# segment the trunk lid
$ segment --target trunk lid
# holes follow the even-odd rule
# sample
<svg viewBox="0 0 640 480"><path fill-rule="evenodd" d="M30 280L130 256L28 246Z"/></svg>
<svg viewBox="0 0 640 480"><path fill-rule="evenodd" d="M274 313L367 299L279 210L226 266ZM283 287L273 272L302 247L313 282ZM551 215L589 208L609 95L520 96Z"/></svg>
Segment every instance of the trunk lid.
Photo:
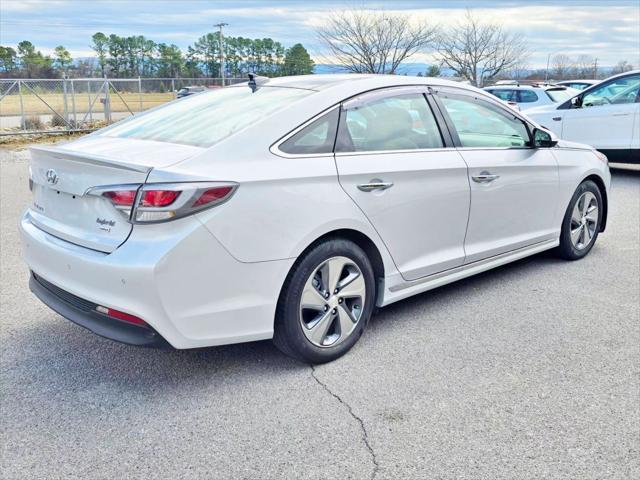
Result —
<svg viewBox="0 0 640 480"><path fill-rule="evenodd" d="M128 238L132 228L124 212L117 210L107 198L86 194L93 187L129 184L136 186L143 185L151 169L171 165L201 152L202 148L140 140L119 139L96 136L86 138L63 146L31 147L31 174L33 201L29 214L34 225L50 234L72 243L103 252L112 252Z"/></svg>

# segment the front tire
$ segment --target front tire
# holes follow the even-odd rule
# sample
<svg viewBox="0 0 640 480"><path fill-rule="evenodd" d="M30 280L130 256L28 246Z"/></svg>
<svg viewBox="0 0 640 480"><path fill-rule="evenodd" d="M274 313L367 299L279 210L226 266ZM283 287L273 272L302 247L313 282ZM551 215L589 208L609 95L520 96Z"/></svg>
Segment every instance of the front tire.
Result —
<svg viewBox="0 0 640 480"><path fill-rule="evenodd" d="M580 184L573 195L565 214L563 221L560 238L560 244L557 251L560 257L569 260L577 260L586 256L590 251L595 243L601 227L603 211L602 195L598 186L590 179Z"/></svg>
<svg viewBox="0 0 640 480"><path fill-rule="evenodd" d="M376 289L373 269L367 255L357 244L345 239L330 239L313 247L298 259L285 281L278 303L274 332L274 344L285 354L305 362L317 364L332 361L345 354L360 338L372 314L375 304Z"/></svg>

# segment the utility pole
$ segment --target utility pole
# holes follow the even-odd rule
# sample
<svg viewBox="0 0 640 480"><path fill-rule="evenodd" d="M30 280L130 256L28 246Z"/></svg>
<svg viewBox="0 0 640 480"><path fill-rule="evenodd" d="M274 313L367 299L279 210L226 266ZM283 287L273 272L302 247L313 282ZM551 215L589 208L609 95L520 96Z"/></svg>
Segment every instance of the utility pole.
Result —
<svg viewBox="0 0 640 480"><path fill-rule="evenodd" d="M597 79L597 72L598 66L597 68L598 62L598 58L595 58L594 62L593 73L593 78L596 79Z"/></svg>
<svg viewBox="0 0 640 480"><path fill-rule="evenodd" d="M548 74L550 61L551 53L548 53L546 66L545 73L545 78L544 80L546 84L548 80Z"/></svg>
<svg viewBox="0 0 640 480"><path fill-rule="evenodd" d="M225 67L224 62L224 54L223 31L223 27L229 24L221 22L213 26L219 28L219 35L220 57L220 67L221 81L223 88L225 85L225 75L224 71Z"/></svg>

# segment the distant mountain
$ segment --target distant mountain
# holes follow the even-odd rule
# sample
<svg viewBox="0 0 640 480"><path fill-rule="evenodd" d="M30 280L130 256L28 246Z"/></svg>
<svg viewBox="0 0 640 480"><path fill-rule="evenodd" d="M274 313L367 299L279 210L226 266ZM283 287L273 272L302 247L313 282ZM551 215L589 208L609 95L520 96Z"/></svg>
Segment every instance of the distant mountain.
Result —
<svg viewBox="0 0 640 480"><path fill-rule="evenodd" d="M401 64L396 73L402 75L416 75L419 73L425 74L425 73L431 65L424 63L407 63L405 64ZM339 73L345 73L349 72L345 68L328 64L316 64L314 68L314 73L318 74ZM454 74L450 69L444 68L441 70L443 76L451 76Z"/></svg>

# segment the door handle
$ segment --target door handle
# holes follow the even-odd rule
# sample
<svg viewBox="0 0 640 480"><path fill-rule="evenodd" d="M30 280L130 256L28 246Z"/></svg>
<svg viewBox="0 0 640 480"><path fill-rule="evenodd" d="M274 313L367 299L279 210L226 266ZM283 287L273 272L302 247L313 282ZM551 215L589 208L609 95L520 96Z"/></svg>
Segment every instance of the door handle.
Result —
<svg viewBox="0 0 640 480"><path fill-rule="evenodd" d="M392 187L394 184L391 182L384 182L378 179L373 179L368 183L356 185L358 189L364 192L369 192L379 190L385 190Z"/></svg>
<svg viewBox="0 0 640 480"><path fill-rule="evenodd" d="M620 117L625 116L630 116L630 113L613 113L612 116Z"/></svg>
<svg viewBox="0 0 640 480"><path fill-rule="evenodd" d="M479 174L480 175L472 176L472 180L477 183L489 183L501 177L498 175L490 174L488 171L484 171Z"/></svg>

